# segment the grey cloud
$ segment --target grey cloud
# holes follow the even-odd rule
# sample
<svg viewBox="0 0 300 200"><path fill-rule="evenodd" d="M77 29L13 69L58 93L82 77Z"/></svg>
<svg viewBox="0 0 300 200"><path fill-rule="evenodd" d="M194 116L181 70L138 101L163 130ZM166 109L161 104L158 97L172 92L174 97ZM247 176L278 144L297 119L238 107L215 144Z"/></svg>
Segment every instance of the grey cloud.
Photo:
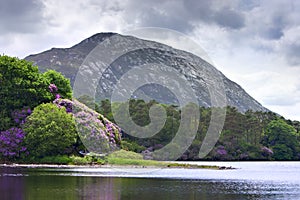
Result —
<svg viewBox="0 0 300 200"><path fill-rule="evenodd" d="M139 26L152 27L159 27L168 28L183 32L187 32L192 30L193 26L189 17L184 7L182 6L181 1L174 1L170 0L162 1L155 0L151 1L146 1L141 4L139 0L129 1L129 4L125 5L124 12L124 17L128 23L135 22L135 24Z"/></svg>
<svg viewBox="0 0 300 200"><path fill-rule="evenodd" d="M285 56L288 63L294 66L299 66L300 64L300 43L295 43L288 45L288 46L286 50L285 55Z"/></svg>
<svg viewBox="0 0 300 200"><path fill-rule="evenodd" d="M187 0L189 1L184 1L184 3L185 9L188 14L188 15L191 20L196 20L194 21L200 23L202 22L210 24L216 24L221 26L224 27L232 29L237 29L241 28L246 25L245 24L245 18L239 9L238 10L239 5L229 5L229 4L224 7L224 5L219 6L216 1L211 1L203 0L197 1Z"/></svg>
<svg viewBox="0 0 300 200"><path fill-rule="evenodd" d="M192 19L196 21L211 21L212 17L213 10L212 9L212 1L200 0L199 1L187 0L188 1L183 1L183 8L186 12L190 19Z"/></svg>
<svg viewBox="0 0 300 200"><path fill-rule="evenodd" d="M192 24L184 18L183 17L174 15L174 16L169 13L161 13L153 9L149 9L146 13L142 13L139 18L140 21L141 19L141 24L142 26L159 27L168 28L183 32L191 31L193 28Z"/></svg>
<svg viewBox="0 0 300 200"><path fill-rule="evenodd" d="M216 22L217 23L222 26L234 29L239 29L245 26L245 20L244 16L240 13L236 11L227 9L224 9L218 12L217 12L214 18Z"/></svg>
<svg viewBox="0 0 300 200"><path fill-rule="evenodd" d="M284 34L284 30L289 23L289 21L287 18L287 14L284 12L276 12L272 14L271 20L271 24L263 27L266 29L264 30L262 35L267 39L273 40L277 40L281 38Z"/></svg>
<svg viewBox="0 0 300 200"><path fill-rule="evenodd" d="M127 21L131 21L136 20L138 26L154 26L174 29L178 31L184 32L188 32L192 31L195 27L195 25L203 23L220 25L220 26L232 29L239 29L245 25L245 20L243 15L233 6L228 6L225 8L219 8L216 1L199 0L200 1L192 0L185 0L171 1L173 0L160 1L154 0L156 1L148 1L141 4L140 1L131 1L124 9L124 16Z"/></svg>
<svg viewBox="0 0 300 200"><path fill-rule="evenodd" d="M36 32L40 28L42 17L42 10L43 6L41 2L36 1L32 0L2 0L0 3L0 34L11 33L19 33Z"/></svg>
<svg viewBox="0 0 300 200"><path fill-rule="evenodd" d="M259 1L255 0L239 0L238 3L238 8L245 11L249 11L257 7L259 7Z"/></svg>
<svg viewBox="0 0 300 200"><path fill-rule="evenodd" d="M284 35L283 30L281 27L268 27L270 28L266 28L262 33L261 36L265 38L265 39L272 40L278 40Z"/></svg>

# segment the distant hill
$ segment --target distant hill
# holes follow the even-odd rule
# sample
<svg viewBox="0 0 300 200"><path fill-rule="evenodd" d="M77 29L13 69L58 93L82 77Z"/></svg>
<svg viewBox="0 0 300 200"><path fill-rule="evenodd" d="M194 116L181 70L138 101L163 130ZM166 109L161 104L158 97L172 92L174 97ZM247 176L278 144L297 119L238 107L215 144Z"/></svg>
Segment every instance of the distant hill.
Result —
<svg viewBox="0 0 300 200"><path fill-rule="evenodd" d="M121 75L125 73L133 67L131 66L141 65L149 63L154 63L169 66L184 76L192 85L197 97L198 101L201 106L209 107L212 106L208 86L213 83L217 84L215 77L219 77L224 82L227 105L235 107L242 112L249 110L258 111L269 111L253 98L240 86L227 78L213 66L199 57L186 51L179 50L163 44L151 41L143 40L135 37L122 35L115 33L98 33L69 48L53 48L44 52L26 57L25 59L39 66L39 69L43 72L50 68L60 72L71 80L72 85L74 82L79 68L88 54L99 44L106 40L121 40L123 46L135 44L143 45L148 48L138 49L120 57L112 63L106 79L101 81L97 96L102 99L106 98L110 98L112 92L112 88ZM145 86L139 89L136 93L137 98L142 98L147 99L151 98L163 103L177 103L177 101L172 93L165 88L158 85Z"/></svg>

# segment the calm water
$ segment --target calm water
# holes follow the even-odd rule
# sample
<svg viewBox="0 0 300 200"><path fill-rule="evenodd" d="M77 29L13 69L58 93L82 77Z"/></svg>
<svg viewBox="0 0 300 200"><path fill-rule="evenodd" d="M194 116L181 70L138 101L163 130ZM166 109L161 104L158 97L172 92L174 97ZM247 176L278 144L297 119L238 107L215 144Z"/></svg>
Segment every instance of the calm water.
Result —
<svg viewBox="0 0 300 200"><path fill-rule="evenodd" d="M300 162L245 162L223 163L202 162L198 164L229 166L239 168L235 170L216 170L194 169L159 169L132 168L125 169L103 168L47 169L29 169L0 167L0 200L6 200L39 199L46 200L53 199L57 200L80 199L101 199L105 200L126 199L158 200L169 199L224 199L300 199Z"/></svg>

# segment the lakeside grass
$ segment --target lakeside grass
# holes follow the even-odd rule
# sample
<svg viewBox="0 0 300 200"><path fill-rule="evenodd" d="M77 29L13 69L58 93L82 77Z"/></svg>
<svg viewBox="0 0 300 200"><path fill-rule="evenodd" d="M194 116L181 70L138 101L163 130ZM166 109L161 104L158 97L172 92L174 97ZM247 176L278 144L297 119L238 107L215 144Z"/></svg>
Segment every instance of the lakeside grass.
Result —
<svg viewBox="0 0 300 200"><path fill-rule="evenodd" d="M107 158L107 163L113 165L129 165L147 167L153 167L174 168L191 168L212 169L219 169L221 168L217 166L203 165L197 165L181 163L174 163L166 161L146 160L144 160L142 155L134 152L122 150L120 150L110 154Z"/></svg>
<svg viewBox="0 0 300 200"><path fill-rule="evenodd" d="M39 159L23 161L18 163L24 166L28 165L29 166L36 166L49 165L84 166L112 166L141 167L145 168L149 167L170 168L175 168L198 169L228 169L220 166L210 165L200 165L174 162L168 161L144 160L142 155L131 151L119 150L108 155L104 157L90 156L81 157L77 156L65 156L67 155L60 156L46 157Z"/></svg>

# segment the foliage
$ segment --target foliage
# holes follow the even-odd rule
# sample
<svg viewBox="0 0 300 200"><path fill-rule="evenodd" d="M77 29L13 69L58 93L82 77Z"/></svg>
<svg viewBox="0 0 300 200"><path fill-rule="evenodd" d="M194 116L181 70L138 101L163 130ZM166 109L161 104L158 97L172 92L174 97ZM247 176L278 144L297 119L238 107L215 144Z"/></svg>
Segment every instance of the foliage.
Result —
<svg viewBox="0 0 300 200"><path fill-rule="evenodd" d="M128 165L147 166L161 166L166 165L162 162L160 162L152 160L143 160L143 156L140 154L134 152L122 150L118 150L120 151L113 152L112 154L108 155L106 159L108 163L108 164L123 165Z"/></svg>
<svg viewBox="0 0 300 200"><path fill-rule="evenodd" d="M126 150L140 152L146 149L151 153L169 144L174 137L180 124L182 108L176 108L171 105L159 104L166 109L167 117L164 127L155 136L148 138L131 137L130 133L124 133L119 127L115 125L111 109L113 107L121 110L125 104L116 102L112 103L108 100L102 100L100 104L94 102L92 98L85 96L79 98L86 106L79 102L67 100L72 97L70 81L57 72L50 70L42 74L38 73L38 68L29 62L6 56L0 56L0 151L1 159L20 159L28 149L32 160L38 160L46 156L45 160L51 162L52 157L74 153L85 148L83 144L87 147L90 152L105 154L115 151L120 147ZM300 160L300 145L299 138L300 122L287 120L271 112L255 112L250 110L242 114L235 108L226 106L226 120L218 142L208 156L203 159L215 160ZM186 160L197 160L201 144L209 127L212 110L221 108L213 108L199 107L200 115L198 132L192 144L180 158ZM137 125L144 126L150 124L149 110L151 106L159 103L154 101L147 102L137 99L132 99L125 103L129 104L130 116ZM131 163L129 162L143 163L143 160L109 156L108 159L112 162ZM93 157L75 158L74 163L84 163L105 162L99 158ZM53 161L65 163L66 159L59 161ZM75 126L79 132L77 136ZM174 149L179 148L175 144ZM48 103L54 100L53 104ZM168 154L173 152L164 152Z"/></svg>
<svg viewBox="0 0 300 200"><path fill-rule="evenodd" d="M165 164L166 163L153 160L148 160L136 159L132 159L116 158L108 158L107 161L108 164L119 165L126 165L143 166L165 166Z"/></svg>
<svg viewBox="0 0 300 200"><path fill-rule="evenodd" d="M272 148L274 153L273 157L277 160L290 160L299 159L299 155L298 154L300 149L300 145L298 139L298 134L293 126L290 125L282 119L278 119L272 121L267 125L266 134L263 140L263 144Z"/></svg>
<svg viewBox="0 0 300 200"><path fill-rule="evenodd" d="M11 116L12 116L13 121L14 119L15 124L19 125L23 125L24 124L27 117L28 116L32 113L32 111L29 107L25 107L22 109L13 111Z"/></svg>
<svg viewBox="0 0 300 200"><path fill-rule="evenodd" d="M143 156L140 154L130 151L122 150L118 150L120 151L116 151L112 153L107 157L110 158L116 158L131 159L143 159Z"/></svg>
<svg viewBox="0 0 300 200"><path fill-rule="evenodd" d="M72 109L73 105L72 101L65 99L56 98L53 102L56 106L57 105L58 108L65 108L66 112L68 113L72 113Z"/></svg>
<svg viewBox="0 0 300 200"><path fill-rule="evenodd" d="M94 164L98 164L102 165L105 164L105 160L101 158L93 156L88 156L80 157L72 155L73 156L70 156L71 161L70 164L79 165Z"/></svg>
<svg viewBox="0 0 300 200"><path fill-rule="evenodd" d="M66 155L57 155L55 156L47 156L36 160L37 163L50 164L70 164L72 161L72 159Z"/></svg>
<svg viewBox="0 0 300 200"><path fill-rule="evenodd" d="M49 88L52 93L58 94L62 97L61 98L71 99L72 97L72 89L70 84L70 80L66 78L60 73L53 70L49 70L44 73L43 74L43 75L49 83L50 81L50 86Z"/></svg>
<svg viewBox="0 0 300 200"><path fill-rule="evenodd" d="M250 110L245 113L241 113L235 108L227 106L225 123L219 140L211 152L203 159L210 160L271 160L282 159L282 148L288 152L292 152L292 157L286 153L286 159L299 159L300 152L299 143L299 122L295 121L286 120L271 112L255 112ZM170 105L161 105L166 109L167 115L167 119L165 125L161 131L151 138L142 138L133 137L128 133L123 133L123 143L121 147L126 150L140 152L140 148L135 148L137 145L146 148L151 152L156 150L159 145L164 146L170 142L176 133L180 122L181 109L176 109ZM185 152L180 159L185 160L197 160L201 143L205 136L210 122L212 108L208 108L200 107L200 116L198 132L191 146ZM149 118L148 114L150 106L157 102L153 101L147 102L140 100L132 99L130 102L130 114L134 122L142 126L149 124ZM290 126L285 132L290 134L283 134L269 127L270 122L279 120L279 119ZM110 105L116 108L123 107L122 103L115 103L111 104L108 99L101 103L100 110L111 116ZM284 148L282 146L274 148L274 138L284 144ZM281 152L279 158L276 154L276 151Z"/></svg>
<svg viewBox="0 0 300 200"><path fill-rule="evenodd" d="M133 141L127 140L122 140L121 147L123 149L127 151L131 151L135 152L140 153L146 149L146 148L140 145Z"/></svg>
<svg viewBox="0 0 300 200"><path fill-rule="evenodd" d="M72 155L70 158L71 158L71 162L69 163L76 165L82 165L91 164L92 161L91 160L89 157L80 157Z"/></svg>
<svg viewBox="0 0 300 200"><path fill-rule="evenodd" d="M112 106L110 101L108 99L104 99L106 100L102 100L100 103L100 105L99 112L96 108L96 111L104 115L107 119L113 122L114 122L114 119L112 114L111 107Z"/></svg>
<svg viewBox="0 0 300 200"><path fill-rule="evenodd" d="M72 118L72 115L66 113L64 108L60 109L55 105L51 103L43 104L38 106L34 109L32 114L26 119L26 123L24 125L24 130L27 134L25 139L25 143L29 151L31 156L37 157L52 156L67 153L69 148L71 148L76 139L76 131L74 121Z"/></svg>
<svg viewBox="0 0 300 200"><path fill-rule="evenodd" d="M273 146L272 146L274 153L273 157L274 157L275 160L292 160L294 159L293 150L286 145L284 144L277 144Z"/></svg>
<svg viewBox="0 0 300 200"><path fill-rule="evenodd" d="M0 132L0 157L2 157L10 159L16 158L21 156L21 153L28 153L26 147L22 145L25 135L24 131L23 130L19 128L14 127L4 131Z"/></svg>
<svg viewBox="0 0 300 200"><path fill-rule="evenodd" d="M25 106L32 108L44 102L49 102L52 97L51 93L48 91L49 81L43 76L39 72L37 67L32 65L30 62L7 56L0 56L0 85L1 83L0 92L0 109L1 113L0 119L6 119L4 121L0 120L0 127L2 131L8 128L12 125L11 120L8 120L12 111L23 108Z"/></svg>
<svg viewBox="0 0 300 200"><path fill-rule="evenodd" d="M72 114L75 120L75 124L79 135L82 142L89 152L101 154L105 154L117 149L121 142L121 130L104 117L98 113L76 100L72 101L65 99L57 99L53 102L59 107L66 107L67 111L72 109Z"/></svg>
<svg viewBox="0 0 300 200"><path fill-rule="evenodd" d="M17 124L14 121L14 116L10 116L17 110L19 110L25 107L33 108L42 103L50 102L58 95L62 96L66 98L71 98L72 94L71 90L70 81L62 76L61 74L52 70L48 71L43 74L39 73L37 66L33 66L30 62L7 56L0 56L0 127L0 131L5 130ZM52 94L50 90L54 84L57 88L56 87L57 91L52 90Z"/></svg>
<svg viewBox="0 0 300 200"><path fill-rule="evenodd" d="M104 113L100 112L100 108L99 104L95 102L95 100L91 97L87 95L83 95L79 97L78 96L77 100L93 110L97 111L95 112L102 113L102 114Z"/></svg>

